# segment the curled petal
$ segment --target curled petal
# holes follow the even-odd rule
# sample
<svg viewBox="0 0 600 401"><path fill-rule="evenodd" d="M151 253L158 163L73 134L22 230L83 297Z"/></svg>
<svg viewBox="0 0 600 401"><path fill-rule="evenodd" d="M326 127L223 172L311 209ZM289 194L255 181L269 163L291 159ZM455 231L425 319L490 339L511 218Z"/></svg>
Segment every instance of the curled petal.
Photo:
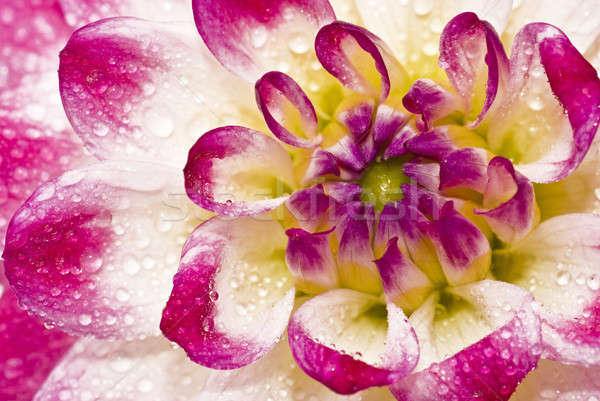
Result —
<svg viewBox="0 0 600 401"><path fill-rule="evenodd" d="M445 27L440 40L440 55L439 64L446 72L453 85L463 100L467 110L473 109L474 103L475 87L480 76L484 61L487 65L487 86L485 98L476 121L472 125L476 126L481 121L496 99L502 96L503 89L507 83L509 75L509 62L501 41L493 27L487 21L481 21L473 12L467 12L456 16Z"/></svg>
<svg viewBox="0 0 600 401"><path fill-rule="evenodd" d="M445 203L441 210L441 215L439 219L428 223L421 224L422 229L427 232L436 250L442 268L449 283L455 285L482 279L486 275L491 263L491 251L488 239L476 226L454 209L452 201Z"/></svg>
<svg viewBox="0 0 600 401"><path fill-rule="evenodd" d="M463 127L451 125L452 126L444 126L436 127L432 130L418 135L406 142L406 146L409 151L417 155L434 159L440 161L446 156L455 150L466 147L481 148L487 148L486 142L476 133Z"/></svg>
<svg viewBox="0 0 600 401"><path fill-rule="evenodd" d="M330 289L338 287L338 279L335 259L331 249L330 236L334 229L322 232L312 234L301 229L294 228L286 231L289 241L286 250L286 263L293 275L296 277L298 285L307 292L312 293L321 291L325 289Z"/></svg>
<svg viewBox="0 0 600 401"><path fill-rule="evenodd" d="M543 321L544 358L583 365L598 365L600 361L599 341L600 335L600 276L597 268L600 257L600 217L590 214L570 214L551 218L543 222L521 241L510 248L494 255L494 274L498 279L513 283L529 290L544 307L542 315Z"/></svg>
<svg viewBox="0 0 600 401"><path fill-rule="evenodd" d="M302 89L292 78L285 74L277 71L266 73L256 84L256 99L268 126L278 139L290 145L302 148L313 148L321 143L321 139L317 134L317 116L313 105Z"/></svg>
<svg viewBox="0 0 600 401"><path fill-rule="evenodd" d="M408 93L403 97L402 102L405 108L412 113L421 115L427 131L431 128L434 121L447 115L460 108L460 105L455 95L447 91L430 79L419 79L413 83Z"/></svg>
<svg viewBox="0 0 600 401"><path fill-rule="evenodd" d="M412 179L420 185L431 191L437 191L440 186L440 166L437 162L433 162L429 160L417 157L409 161L404 164L402 170L404 174Z"/></svg>
<svg viewBox="0 0 600 401"><path fill-rule="evenodd" d="M215 129L203 135L190 150L187 163L184 170L187 193L190 199L207 210L224 215L235 216L259 214L275 208L288 198L286 194L294 186L293 169L290 157L277 141L264 134L244 127L230 126Z"/></svg>
<svg viewBox="0 0 600 401"><path fill-rule="evenodd" d="M176 168L141 162L122 163L110 162L72 171L41 186L15 214L8 228L6 246L3 255L7 276L22 305L48 323L55 325L68 332L104 338L131 338L158 334L158 318L169 293L168 280L176 270L180 236L185 234L198 221L188 217L188 203L178 205L171 195L180 193L183 183Z"/></svg>
<svg viewBox="0 0 600 401"><path fill-rule="evenodd" d="M377 108L373 124L373 135L376 145L381 145L399 133L402 127L408 122L409 118L407 114L395 108L385 104L380 104Z"/></svg>
<svg viewBox="0 0 600 401"><path fill-rule="evenodd" d="M554 182L567 177L580 165L595 136L600 120L600 82L596 71L577 50L560 30L548 24L534 23L524 27L515 38L511 56L511 75L508 87L510 95L491 118L488 139L493 152L515 161L517 170L534 182Z"/></svg>
<svg viewBox="0 0 600 401"><path fill-rule="evenodd" d="M350 394L374 386L388 385L403 377L414 368L418 357L418 345L413 332L401 309L393 304L387 304L387 311L375 298L359 292L345 289L337 289L317 296L304 303L293 315L288 329L289 343L296 361L307 374L336 392L342 394Z"/></svg>
<svg viewBox="0 0 600 401"><path fill-rule="evenodd" d="M489 210L475 210L476 214L482 215L494 232L503 241L509 243L517 242L527 235L539 221L540 214L536 203L533 185L526 177L515 171L510 161L501 157L496 157L490 161L487 171L487 183L484 195L484 204Z"/></svg>
<svg viewBox="0 0 600 401"><path fill-rule="evenodd" d="M352 135L348 134L342 138L334 145L325 150L334 156L338 163L345 167L353 170L356 172L360 172L365 168L368 163L365 157L365 154Z"/></svg>
<svg viewBox="0 0 600 401"><path fill-rule="evenodd" d="M348 98L339 105L335 112L337 120L345 126L346 126L356 141L360 142L369 132L375 108L375 104L373 100L369 98Z"/></svg>
<svg viewBox="0 0 600 401"><path fill-rule="evenodd" d="M0 399L4 400L27 401L31 400L52 370L75 341L75 338L71 337L58 329L48 329L38 320L19 307L17 298L8 288L3 294L0 290L0 332L0 373Z"/></svg>
<svg viewBox="0 0 600 401"><path fill-rule="evenodd" d="M286 208L292 215L299 226L308 231L313 232L317 231L319 226L327 221L328 215L328 210L334 205L335 201L324 192L323 185L318 185L313 187L294 192L290 197L286 203Z"/></svg>
<svg viewBox="0 0 600 401"><path fill-rule="evenodd" d="M327 182L323 185L328 195L338 202L344 204L354 202L360 200L360 196L362 192L362 188L358 184L343 182Z"/></svg>
<svg viewBox="0 0 600 401"><path fill-rule="evenodd" d="M284 256L286 238L282 228L275 221L258 221L246 216L229 221L216 217L199 226L192 234L184 246L178 272L173 279L173 290L164 310L160 327L164 335L184 348L190 358L201 365L215 369L232 369L244 366L260 358L275 345L285 329L294 301L294 291L292 279L285 265Z"/></svg>
<svg viewBox="0 0 600 401"><path fill-rule="evenodd" d="M383 102L388 96L391 88L391 72L388 68L393 68L390 61L385 59L379 38L362 28L351 24L337 21L321 28L316 38L315 45L317 56L324 68L328 71L347 87L358 93L372 96Z"/></svg>
<svg viewBox="0 0 600 401"><path fill-rule="evenodd" d="M236 120L251 123L259 118L246 83L233 77L214 60L195 33L191 23L157 23L131 18L113 18L96 22L78 30L72 35L60 56L59 76L61 97L70 122L89 150L100 159L137 159L153 161L157 160L179 165L185 160L185 153L197 138L210 126L221 125L227 114L240 117Z"/></svg>
<svg viewBox="0 0 600 401"><path fill-rule="evenodd" d="M409 140L418 135L411 127L407 126L399 130L397 133L393 134L392 138L385 150L384 149L383 159L386 160L391 158L405 155L409 151L405 145Z"/></svg>
<svg viewBox="0 0 600 401"><path fill-rule="evenodd" d="M288 40L295 39L308 44L312 43L315 35L320 27L335 20L334 11L327 0L308 1L304 0L265 0L258 2L241 2L237 0L214 0L209 2L204 0L193 0L192 6L197 29L214 56L227 68L250 82L254 82L267 71L276 70L278 62L288 56L290 51L305 52L311 48L288 48ZM299 40L293 35L301 35ZM274 53L274 57L269 55Z"/></svg>
<svg viewBox="0 0 600 401"><path fill-rule="evenodd" d="M401 252L398 246L398 238L394 237L388 242L388 246L383 256L375 261L380 275L382 279L383 289L388 303L393 302L405 311L413 311L422 304L433 288L431 282L425 274L417 267L413 263L410 259Z"/></svg>
<svg viewBox="0 0 600 401"><path fill-rule="evenodd" d="M466 400L507 401L527 374L536 367L541 351L541 341L539 309L532 296L525 291L509 284L486 280L481 282L455 288L452 292L457 297L449 307L448 313L435 313L436 302L428 302L411 316L410 321L415 328L421 348L439 353L432 357L422 352L417 371L390 386L393 393L399 401L437 401ZM452 342L443 340L452 337Z"/></svg>

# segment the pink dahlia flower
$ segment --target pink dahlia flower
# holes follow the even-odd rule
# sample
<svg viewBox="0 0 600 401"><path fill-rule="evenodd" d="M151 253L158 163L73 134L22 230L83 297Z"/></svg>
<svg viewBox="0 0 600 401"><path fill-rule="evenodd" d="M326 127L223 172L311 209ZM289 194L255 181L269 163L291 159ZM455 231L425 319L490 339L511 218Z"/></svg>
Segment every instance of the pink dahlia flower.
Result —
<svg viewBox="0 0 600 401"><path fill-rule="evenodd" d="M0 216L10 216L3 255L7 287L0 302L0 398L38 401L133 400L457 400L598 400L600 396L600 219L597 215L598 145L594 140L600 119L600 81L591 60L597 60L600 4L494 1L462 2L405 1L205 0L119 4L69 0L41 2L32 0L20 9L7 2L0 19L6 23L9 63L2 95L2 162L9 165L2 190L8 204ZM52 56L71 33L60 55L58 90L41 95L36 87L56 67ZM96 162L81 150L53 101L59 93L70 124ZM131 17L99 18L125 14L169 23ZM554 23L527 23L532 17ZM44 181L22 205L23 197Z"/></svg>

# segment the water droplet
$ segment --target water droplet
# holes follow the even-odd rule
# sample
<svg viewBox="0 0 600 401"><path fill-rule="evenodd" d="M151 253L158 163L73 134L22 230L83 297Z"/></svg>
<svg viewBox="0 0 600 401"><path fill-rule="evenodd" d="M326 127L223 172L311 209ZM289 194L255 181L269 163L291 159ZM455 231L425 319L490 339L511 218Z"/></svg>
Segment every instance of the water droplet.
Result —
<svg viewBox="0 0 600 401"><path fill-rule="evenodd" d="M433 7L433 0L415 0L413 3L413 7L414 11L417 16L423 17L427 15L432 11Z"/></svg>
<svg viewBox="0 0 600 401"><path fill-rule="evenodd" d="M147 123L151 131L157 136L162 138L166 138L170 136L173 132L175 127L174 123L172 119L166 116L154 112L147 115Z"/></svg>
<svg viewBox="0 0 600 401"><path fill-rule="evenodd" d="M109 127L103 123L99 123L101 122L94 124L93 131L94 135L101 137L103 137L107 135L109 131Z"/></svg>
<svg viewBox="0 0 600 401"><path fill-rule="evenodd" d="M151 391L152 391L153 387L154 387L152 381L151 381L147 379L143 379L138 383L137 387L140 392L147 393Z"/></svg>
<svg viewBox="0 0 600 401"><path fill-rule="evenodd" d="M262 47L266 43L268 36L268 34L266 28L262 26L259 26L251 32L251 43L253 47L258 48Z"/></svg>
<svg viewBox="0 0 600 401"><path fill-rule="evenodd" d="M542 100L539 96L537 96L532 98L528 100L528 105L532 110L536 111L539 111L543 109L544 108L544 104Z"/></svg>
<svg viewBox="0 0 600 401"><path fill-rule="evenodd" d="M597 275L592 275L592 276L588 278L587 283L588 288L595 291L599 289L600 289L600 277Z"/></svg>
<svg viewBox="0 0 600 401"><path fill-rule="evenodd" d="M557 275L556 281L559 285L563 286L568 284L570 280L570 276L569 272L565 271L560 271Z"/></svg>
<svg viewBox="0 0 600 401"><path fill-rule="evenodd" d="M78 319L79 323L83 326L88 326L92 321L92 317L88 314L81 314Z"/></svg>
<svg viewBox="0 0 600 401"><path fill-rule="evenodd" d="M294 53L299 54L303 54L309 51L311 47L311 43L309 39L305 35L304 33L298 33L293 35L290 40L288 44L290 50Z"/></svg>

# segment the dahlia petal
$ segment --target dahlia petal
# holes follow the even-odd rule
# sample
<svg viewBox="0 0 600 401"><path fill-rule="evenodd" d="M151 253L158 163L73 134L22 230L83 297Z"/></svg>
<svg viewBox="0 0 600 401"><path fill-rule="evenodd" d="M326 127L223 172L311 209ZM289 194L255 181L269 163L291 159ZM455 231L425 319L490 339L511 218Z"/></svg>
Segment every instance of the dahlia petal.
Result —
<svg viewBox="0 0 600 401"><path fill-rule="evenodd" d="M318 178L327 175L340 176L341 172L336 159L333 154L320 148L316 148L313 152L302 180L302 184L306 185L312 182Z"/></svg>
<svg viewBox="0 0 600 401"><path fill-rule="evenodd" d="M491 118L488 138L492 151L515 161L517 169L533 182L553 182L565 178L579 166L592 143L600 121L600 82L596 71L577 50L560 30L548 24L537 23L524 26L515 39L511 57L511 75L507 93L511 93Z"/></svg>
<svg viewBox="0 0 600 401"><path fill-rule="evenodd" d="M292 357L287 339L280 341L267 356L249 366L231 371L209 369L201 367L189 360L184 352L161 338L135 342L108 342L86 339L80 341L55 370L38 394L35 401L63 401L67 396L72 401L119 399L142 401L180 401L187 400L208 401L216 399L224 401L237 401L241 399L252 401L263 401L269 398L280 401L294 401L303 394L312 396L321 401L346 401L347 397L337 395L303 373ZM364 401L383 401L377 398L368 398Z"/></svg>
<svg viewBox="0 0 600 401"><path fill-rule="evenodd" d="M475 213L483 216L496 235L503 241L507 243L517 242L526 236L539 221L539 210L536 205L534 189L530 181L522 175L515 171L510 161L501 157L496 157L489 162L487 174L487 184L484 194L484 205L489 210L476 209ZM505 202L503 197L509 198Z"/></svg>
<svg viewBox="0 0 600 401"><path fill-rule="evenodd" d="M541 359L536 369L531 372L519 386L510 401L542 401L547 400L550 394L557 401L588 401L600 398L600 367L585 367L574 365L567 365L549 360Z"/></svg>
<svg viewBox="0 0 600 401"><path fill-rule="evenodd" d="M234 216L259 214L275 208L284 202L288 197L285 193L295 186L294 181L292 162L289 155L277 141L266 135L247 128L235 126L228 126L215 129L203 135L190 150L184 172L186 183L186 191L191 200L206 209L222 215Z"/></svg>
<svg viewBox="0 0 600 401"><path fill-rule="evenodd" d="M345 204L360 200L360 196L362 192L362 188L358 184L345 182L327 182L323 184L326 191L328 195L338 202Z"/></svg>
<svg viewBox="0 0 600 401"><path fill-rule="evenodd" d="M115 18L95 22L75 32L61 53L59 71L60 91L66 112L72 125L90 151L101 159L140 159L154 161L158 160L180 165L194 140L212 126L220 125L233 114L238 122L253 123L260 120L248 84L232 76L215 61L194 31L191 23L157 23L131 18Z"/></svg>
<svg viewBox="0 0 600 401"><path fill-rule="evenodd" d="M394 54L403 64L412 77L444 78L443 73L436 65L438 50L439 39L443 28L449 20L462 12L469 11L476 13L481 19L489 21L498 32L502 32L509 18L512 8L512 0L460 0L449 2L433 2L426 0L411 0L401 4L394 0L375 0L370 2L357 2L357 6L367 28L383 39L392 49Z"/></svg>
<svg viewBox="0 0 600 401"><path fill-rule="evenodd" d="M373 123L373 135L376 145L381 145L393 137L398 135L402 126L403 126L408 122L409 118L407 114L400 111L395 108L385 104L379 104L377 109Z"/></svg>
<svg viewBox="0 0 600 401"><path fill-rule="evenodd" d="M419 349L414 333L401 309L393 304L387 304L387 314L383 309L384 305L371 296L348 289L337 289L317 296L304 303L293 315L288 328L289 341L295 360L308 375L340 394L351 394L369 387L387 385L395 382L413 369L417 361Z"/></svg>
<svg viewBox="0 0 600 401"><path fill-rule="evenodd" d="M134 0L121 1L111 0L106 1L90 0L58 0L60 7L64 13L66 22L74 28L77 28L103 18L123 16L130 16L155 21L176 21L191 20L191 16L188 2L184 0L171 0L167 1L153 0L148 1Z"/></svg>
<svg viewBox="0 0 600 401"><path fill-rule="evenodd" d="M480 20L473 12L467 12L456 16L445 27L440 39L440 55L439 64L446 72L451 82L463 100L466 110L471 111L475 110L478 114L477 120L471 125L477 126L499 95L501 95L509 77L509 61L502 44L495 30L488 22ZM480 107L477 100L476 86L481 76L484 60L487 65L487 85L485 99Z"/></svg>
<svg viewBox="0 0 600 401"><path fill-rule="evenodd" d="M109 162L71 171L41 186L16 213L10 223L3 257L7 276L22 305L46 322L71 333L90 334L100 338L130 338L158 334L159 315L170 291L168 280L176 270L180 236L188 233L198 220L189 215L190 202L177 204L171 195L180 193L183 181L175 168L140 162L131 163Z"/></svg>
<svg viewBox="0 0 600 401"><path fill-rule="evenodd" d="M230 221L215 217L197 227L184 246L179 270L173 279L174 287L164 310L160 327L164 335L184 348L191 359L198 364L215 369L232 369L244 366L260 358L276 344L284 331L294 303L294 289L292 279L285 264L284 255L287 240L283 230L277 222L265 220L261 221L244 216Z"/></svg>
<svg viewBox="0 0 600 401"><path fill-rule="evenodd" d="M424 122L426 130L430 129L434 121L447 115L461 108L460 103L454 94L450 93L430 79L419 79L413 83L408 93L403 97L402 102L405 108L413 114L421 115Z"/></svg>
<svg viewBox="0 0 600 401"><path fill-rule="evenodd" d="M318 59L326 70L334 76L345 86L358 93L370 96L382 101L388 97L392 85L391 81L394 66L388 55L385 54L379 39L368 31L358 26L337 21L321 28L315 40L315 47ZM402 77L397 80L402 81Z"/></svg>
<svg viewBox="0 0 600 401"><path fill-rule="evenodd" d="M431 282L425 274L417 267L413 263L410 259L401 252L398 246L398 238L394 237L388 242L388 246L383 256L375 261L380 275L382 279L383 288L387 303L393 302L404 311L413 311L422 304L433 288Z"/></svg>
<svg viewBox="0 0 600 401"><path fill-rule="evenodd" d="M393 134L392 138L385 150L384 149L383 159L386 160L391 158L405 155L409 151L405 145L408 141L418 135L411 127L407 126L398 131L396 134Z"/></svg>
<svg viewBox="0 0 600 401"><path fill-rule="evenodd" d="M410 152L420 156L431 158L440 161L446 156L453 151L464 147L483 148L487 148L486 142L477 134L470 130L460 126L450 125L452 126L439 126L428 132L420 134L407 141L405 145Z"/></svg>
<svg viewBox="0 0 600 401"><path fill-rule="evenodd" d="M417 157L405 163L402 168L403 173L420 185L431 191L437 191L440 187L440 166L437 162L433 162L427 159Z"/></svg>
<svg viewBox="0 0 600 401"><path fill-rule="evenodd" d="M551 24L561 29L569 38L581 53L593 47L600 32L600 19L596 17L600 14L600 4L593 0L584 0L574 3L567 0L560 0L558 3L550 0L537 0L517 3L516 3L510 18L504 37L509 40L513 38L522 27L529 23L541 21Z"/></svg>
<svg viewBox="0 0 600 401"><path fill-rule="evenodd" d="M342 219L336 230L339 234L339 247L337 255L339 276L341 285L346 288L351 288L360 291L371 293L376 293L381 291L381 281L378 272L377 267L374 262L375 257L371 245L371 239L372 223L374 219L372 208L358 208L356 211L349 207L347 213Z"/></svg>
<svg viewBox="0 0 600 401"><path fill-rule="evenodd" d="M529 290L544 307L542 316L543 320L544 358L583 365L600 364L599 340L600 335L598 322L600 318L600 276L597 269L600 252L599 242L600 234L600 217L590 214L571 214L551 218L543 222L529 235L509 249L494 255L494 274L499 279L513 283Z"/></svg>
<svg viewBox="0 0 600 401"><path fill-rule="evenodd" d="M282 141L293 146L303 148L313 148L319 145L322 139L317 134L317 116L313 105L302 89L292 78L285 74L277 71L273 71L264 75L256 84L256 99L268 126L275 136Z"/></svg>
<svg viewBox="0 0 600 401"><path fill-rule="evenodd" d="M338 279L336 265L330 242L330 236L334 229L322 232L312 233L297 228L293 228L286 231L289 241L286 250L286 264L296 279L297 286L308 293L317 293L326 290L338 287Z"/></svg>
<svg viewBox="0 0 600 401"><path fill-rule="evenodd" d="M487 179L488 159L486 150L479 148L464 148L452 152L443 158L440 165L439 177L440 183L439 189L446 193L462 189L469 189L481 193L485 191L487 183Z"/></svg>
<svg viewBox="0 0 600 401"><path fill-rule="evenodd" d="M308 1L304 0L267 0L259 2L242 2L235 0L217 0L209 2L202 0L193 0L192 5L197 29L212 53L226 68L249 81L254 82L267 71L278 70L278 63L295 54L301 55L310 51L310 46L319 28L335 20L334 11L327 0Z"/></svg>
<svg viewBox="0 0 600 401"><path fill-rule="evenodd" d="M337 120L345 126L346 126L356 141L360 142L368 133L371 126L375 104L373 100L369 98L352 98L352 97L343 101L338 107L335 113Z"/></svg>
<svg viewBox="0 0 600 401"><path fill-rule="evenodd" d="M329 215L327 212L331 206L333 206L335 201L326 194L323 189L323 185L318 185L309 188L294 192L286 202L286 207L292 215L300 227L310 232L318 231L318 227L327 221Z"/></svg>
<svg viewBox="0 0 600 401"><path fill-rule="evenodd" d="M456 285L482 279L487 273L491 260L491 252L489 242L483 233L472 223L455 210L452 201L445 203L441 210L441 215L439 219L428 223L421 224L422 228L428 233L435 249L446 278L451 285Z"/></svg>
<svg viewBox="0 0 600 401"><path fill-rule="evenodd" d="M362 171L368 163L362 150L359 144L357 143L352 135L348 134L339 140L337 143L330 147L326 148L326 151L332 154L340 165L358 172Z"/></svg>
<svg viewBox="0 0 600 401"><path fill-rule="evenodd" d="M447 313L435 313L435 302L427 303L412 315L410 321L415 329L422 350L427 347L434 356L422 353L416 372L393 384L390 388L399 401L431 401L472 400L507 401L524 377L536 366L541 350L539 307L527 292L509 284L486 280L477 283L455 288L453 292L458 297Z"/></svg>
<svg viewBox="0 0 600 401"><path fill-rule="evenodd" d="M73 343L76 340L58 329L48 329L34 317L29 315L18 306L17 299L8 288L4 293L0 292L0 373L0 399L4 400L25 401L31 400L48 375Z"/></svg>

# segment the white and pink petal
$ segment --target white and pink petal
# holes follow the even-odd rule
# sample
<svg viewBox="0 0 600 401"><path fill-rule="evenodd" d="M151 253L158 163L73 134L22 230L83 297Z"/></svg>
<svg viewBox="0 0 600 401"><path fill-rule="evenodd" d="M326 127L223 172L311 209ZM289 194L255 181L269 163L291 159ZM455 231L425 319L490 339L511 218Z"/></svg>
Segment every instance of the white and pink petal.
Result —
<svg viewBox="0 0 600 401"><path fill-rule="evenodd" d="M294 294L293 279L285 263L285 251L287 239L281 226L274 220L242 217L231 220L218 216L198 226L184 245L179 270L173 279L173 289L163 313L160 328L167 338L179 344L193 361L201 365L215 369L233 369L247 365L263 356L276 344L284 331L294 304Z"/></svg>
<svg viewBox="0 0 600 401"><path fill-rule="evenodd" d="M174 199L182 191L183 181L176 168L141 162L108 162L69 172L41 186L14 215L8 228L6 244L3 255L7 278L23 306L46 322L71 333L92 335L99 338L135 338L159 334L160 313L170 291L168 282L176 270L182 238L189 233L199 220L189 212L191 203L184 198Z"/></svg>

